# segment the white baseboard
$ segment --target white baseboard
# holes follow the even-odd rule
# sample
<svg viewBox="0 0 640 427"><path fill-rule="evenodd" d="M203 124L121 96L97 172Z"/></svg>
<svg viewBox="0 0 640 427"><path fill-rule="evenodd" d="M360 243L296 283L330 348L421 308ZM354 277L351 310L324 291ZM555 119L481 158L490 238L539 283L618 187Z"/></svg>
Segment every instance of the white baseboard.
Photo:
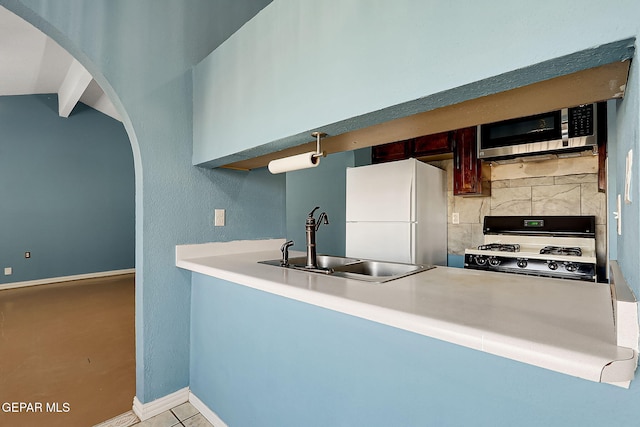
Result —
<svg viewBox="0 0 640 427"><path fill-rule="evenodd" d="M216 427L228 427L220 417L214 412L210 409L199 399L191 392L189 392L189 402L212 424Z"/></svg>
<svg viewBox="0 0 640 427"><path fill-rule="evenodd" d="M97 278L105 277L135 273L135 268L131 269L127 269L108 271L84 274L68 276L50 278L35 280L10 283L0 284L0 290L19 288L33 286L43 285L55 283L79 280Z"/></svg>
<svg viewBox="0 0 640 427"><path fill-rule="evenodd" d="M136 396L133 401L133 412L143 421L177 406L188 401L190 396L189 388L186 387L175 392L145 404L141 403Z"/></svg>

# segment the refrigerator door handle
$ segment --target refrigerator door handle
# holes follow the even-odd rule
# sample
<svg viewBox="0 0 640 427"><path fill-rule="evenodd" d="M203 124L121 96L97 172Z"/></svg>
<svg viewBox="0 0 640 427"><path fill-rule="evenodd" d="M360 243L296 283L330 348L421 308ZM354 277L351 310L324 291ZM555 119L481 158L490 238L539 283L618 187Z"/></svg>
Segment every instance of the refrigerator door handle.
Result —
<svg viewBox="0 0 640 427"><path fill-rule="evenodd" d="M416 226L415 222L411 223L410 244L410 252L411 262L416 264Z"/></svg>

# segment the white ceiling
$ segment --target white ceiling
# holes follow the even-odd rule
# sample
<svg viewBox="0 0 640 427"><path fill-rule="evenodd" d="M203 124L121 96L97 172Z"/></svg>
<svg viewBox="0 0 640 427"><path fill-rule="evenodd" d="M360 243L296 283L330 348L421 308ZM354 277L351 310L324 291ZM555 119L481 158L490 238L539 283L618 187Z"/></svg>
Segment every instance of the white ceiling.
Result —
<svg viewBox="0 0 640 427"><path fill-rule="evenodd" d="M111 102L88 72L65 50L39 30L5 8L0 6L0 96L11 95L46 94L58 93L60 117L68 117L77 103L81 102L116 119L121 121L119 115Z"/></svg>

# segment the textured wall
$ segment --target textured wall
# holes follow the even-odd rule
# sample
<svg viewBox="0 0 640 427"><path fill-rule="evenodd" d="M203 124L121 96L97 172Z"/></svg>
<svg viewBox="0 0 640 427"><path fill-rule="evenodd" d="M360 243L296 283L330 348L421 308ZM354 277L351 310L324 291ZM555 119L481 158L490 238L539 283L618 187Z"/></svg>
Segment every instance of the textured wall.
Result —
<svg viewBox="0 0 640 427"><path fill-rule="evenodd" d="M618 103L617 118L617 139L618 143L611 159L616 164L615 175L616 188L611 189L611 196L622 195L622 220L623 234L617 239L617 258L627 281L634 291L636 296L640 298L640 270L638 242L640 242L640 106L640 72L637 61L633 61L631 68L624 101ZM625 177L625 169L627 153L631 148L633 152L633 173L631 179L631 203L624 203ZM613 207L616 203L610 198Z"/></svg>
<svg viewBox="0 0 640 427"><path fill-rule="evenodd" d="M326 212L329 218L329 224L320 226L316 236L317 248L317 253L343 256L345 251L346 203L346 168L354 166L354 152L347 152L333 154L322 159L320 165L315 168L286 173L286 197L287 239L294 240L295 244L292 249L306 251L305 221L309 212L317 205L321 208L315 212L316 220L321 212Z"/></svg>
<svg viewBox="0 0 640 427"><path fill-rule="evenodd" d="M0 257L1 267L13 267L13 275L0 277L0 284L123 269L134 268L134 171L131 147L124 128L121 123L80 103L69 118L59 118L57 111L57 97L53 95L0 96L0 127L2 134L0 141L0 197L2 203L0 210ZM31 259L23 258L26 251L31 251Z"/></svg>
<svg viewBox="0 0 640 427"><path fill-rule="evenodd" d="M122 1L100 0L92 1L62 0L54 2L39 0L0 0L0 4L24 18L50 36L84 65L112 100L123 120L133 150L136 187L136 395L143 404L187 386L189 381L189 342L190 274L175 268L175 244L255 238L281 237L284 233L284 177L273 177L263 171L249 173L202 170L191 165L192 141L192 87L191 68L265 5L269 0L247 2L195 0L187 2L163 0ZM214 208L228 209L227 227L212 227Z"/></svg>
<svg viewBox="0 0 640 427"><path fill-rule="evenodd" d="M619 0L604 7L599 1L537 2L534 8L517 2L473 3L460 10L457 2L310 1L278 0L234 35L233 42L220 49L215 62L217 81L204 96L216 101L216 109L205 112L196 107L197 120L208 120L221 133L212 143L238 147L304 132L311 128L423 96L601 44L638 35L638 2ZM112 98L124 120L133 147L136 170L136 265L139 271L136 298L137 358L137 396L145 403L189 384L189 347L190 275L173 267L174 244L240 238L281 237L284 231L284 180L260 172L248 174L219 171L202 171L191 167L192 115L191 68L217 45L212 41L229 16L215 11L221 3L201 0L187 2L155 1L0 0L5 5L51 35L85 65ZM486 416L494 415L506 406L515 413L524 407L530 415L543 414L552 406L559 420L569 423L583 411L598 407L620 425L636 421L625 414L617 416L601 401L625 410L637 400L634 384L631 393L606 386L589 385L563 377L558 399L545 399L552 383L538 370L520 370L509 376L511 366L500 363L484 381L509 383L496 394L500 406ZM456 393L441 406L452 413L494 391L477 382L439 376L431 386L439 392L455 388ZM225 201L240 214L241 221L223 230L211 228L212 210ZM619 123L632 137L638 130L636 104ZM231 2L249 17L267 3ZM249 349L231 353L230 359L238 361L254 355ZM473 366L479 359L469 356L460 366ZM199 378L198 365L192 364L192 378ZM193 334L193 345L208 345ZM379 384L395 384L392 378L381 378ZM482 405L473 405L471 412L484 410ZM326 394L335 392L335 382Z"/></svg>
<svg viewBox="0 0 640 427"><path fill-rule="evenodd" d="M219 165L306 142L310 131L320 129L332 135L407 115L598 65L607 61L606 53L578 55L588 50L640 34L640 24L631 17L640 13L640 3L632 0L618 0L603 7L598 0L557 2L545 0L534 5L505 1L465 4L464 9L455 2L405 0L397 2L359 0L349 1L297 2L293 0L276 0L199 64L193 73L197 90L194 96L194 164ZM622 147L611 160L610 169L620 176L628 148L636 147L634 155L638 160L638 71L635 62L631 69L626 99L619 104L622 112L617 123ZM618 246L625 252L617 252L624 274L628 276L634 290L640 291L640 269L634 259L632 244L640 235L637 202L624 206L630 227ZM566 55L573 55L571 60L555 61ZM625 185L618 175L617 185ZM610 192L623 192L619 186Z"/></svg>
<svg viewBox="0 0 640 427"><path fill-rule="evenodd" d="M509 1L466 3L463 10L458 3L439 1L351 1L297 2L293 0L276 0L196 68L195 81L201 92L195 93L194 163L244 150L253 152L285 146L308 137L308 130L350 119L367 125L367 114L374 110L381 122L388 106L427 97L435 102L442 91L523 68L518 78L532 78L526 67L592 47L638 35L640 3L622 0L605 5L597 1L542 1L535 4ZM632 383L630 391L595 384L427 340L401 345L385 330L366 331L359 321L290 302L208 278L193 277L191 390L231 425L309 425L317 424L410 425L472 424L487 425L624 425L637 423L638 383ZM633 63L626 100L619 103L625 110L616 123L625 147L638 148L638 73ZM637 227L640 217L635 204L627 207L631 233L616 245L624 274L629 276L637 293ZM372 408L386 408L376 419L366 419ZM619 152L611 168L619 172L623 155ZM497 82L497 87L524 82ZM398 415L392 420L383 418L390 413ZM415 405L407 403L419 395Z"/></svg>
<svg viewBox="0 0 640 427"><path fill-rule="evenodd" d="M607 59L596 53L555 63L553 59L630 37L638 33L638 22L629 17L639 13L639 3L633 0L618 0L603 7L600 1L536 1L534 8L528 3L505 1L459 3L442 1L327 0L321 1L276 0L198 65L194 77L198 89L194 95L194 164L222 158L221 164L308 141L309 131L320 129L331 135L496 92L596 65ZM544 67L533 67L544 61L552 61ZM490 78L480 86L472 84Z"/></svg>

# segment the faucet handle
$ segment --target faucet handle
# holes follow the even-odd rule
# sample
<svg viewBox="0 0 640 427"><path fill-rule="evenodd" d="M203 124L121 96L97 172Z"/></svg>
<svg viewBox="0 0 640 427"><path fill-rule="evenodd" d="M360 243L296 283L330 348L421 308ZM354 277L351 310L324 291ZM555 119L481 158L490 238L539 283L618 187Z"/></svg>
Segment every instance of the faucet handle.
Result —
<svg viewBox="0 0 640 427"><path fill-rule="evenodd" d="M294 240L288 240L282 245L280 249L282 253L282 258L280 262L281 266L285 267L289 265L288 260L288 248L294 244Z"/></svg>
<svg viewBox="0 0 640 427"><path fill-rule="evenodd" d="M313 218L314 213L318 208L319 210L319 206L317 206L308 214L308 218Z"/></svg>

